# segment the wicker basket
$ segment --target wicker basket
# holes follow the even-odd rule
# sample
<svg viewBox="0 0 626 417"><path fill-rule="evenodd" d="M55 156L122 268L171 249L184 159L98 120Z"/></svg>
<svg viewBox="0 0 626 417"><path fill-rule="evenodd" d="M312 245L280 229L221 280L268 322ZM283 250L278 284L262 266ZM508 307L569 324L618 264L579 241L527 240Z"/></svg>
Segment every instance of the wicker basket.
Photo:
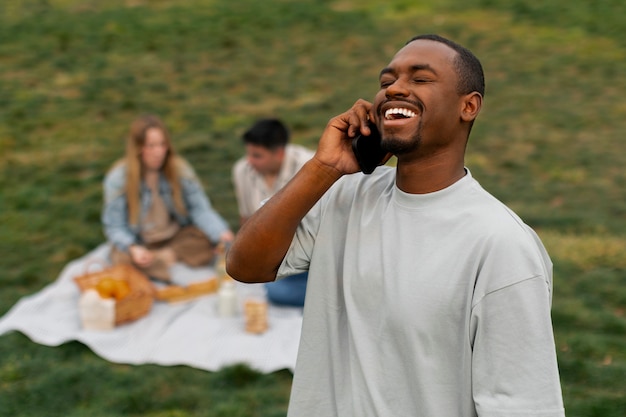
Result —
<svg viewBox="0 0 626 417"><path fill-rule="evenodd" d="M125 323L136 320L148 314L151 310L154 298L154 287L146 275L131 265L118 265L107 267L96 272L87 272L80 276L75 277L74 279L80 290L82 292L95 287L99 281L105 278L109 278L127 281L130 288L130 292L127 296L120 300L116 301L115 308L115 326ZM90 267L88 263L86 270Z"/></svg>

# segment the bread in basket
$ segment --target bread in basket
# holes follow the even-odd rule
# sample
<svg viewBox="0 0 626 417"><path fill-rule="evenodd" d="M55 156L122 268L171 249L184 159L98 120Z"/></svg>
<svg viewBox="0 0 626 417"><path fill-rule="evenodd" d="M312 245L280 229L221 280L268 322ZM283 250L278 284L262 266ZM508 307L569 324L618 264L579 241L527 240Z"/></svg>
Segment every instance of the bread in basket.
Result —
<svg viewBox="0 0 626 417"><path fill-rule="evenodd" d="M146 275L131 265L121 264L120 265L110 266L95 272L86 272L85 274L75 277L74 279L82 294L89 289L95 289L100 281L106 278L125 281L128 285L130 291L122 298L115 301L115 313L114 324L115 326L136 320L148 314L151 310L154 298L154 287ZM86 270L90 267L88 263Z"/></svg>

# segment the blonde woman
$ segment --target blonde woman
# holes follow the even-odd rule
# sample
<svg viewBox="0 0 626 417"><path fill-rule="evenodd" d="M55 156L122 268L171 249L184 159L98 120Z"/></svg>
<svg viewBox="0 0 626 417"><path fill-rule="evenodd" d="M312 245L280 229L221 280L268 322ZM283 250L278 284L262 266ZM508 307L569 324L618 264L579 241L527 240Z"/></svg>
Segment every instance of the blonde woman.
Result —
<svg viewBox="0 0 626 417"><path fill-rule="evenodd" d="M126 155L111 167L104 180L104 203L102 218L104 232L111 245L111 260L114 264L131 263L155 279L166 281L171 280L169 267L177 261L194 267L208 264L212 261L216 244L232 242L234 236L225 220L212 208L209 200L192 167L174 150L168 130L158 116L146 115L138 118L132 123L126 146Z"/></svg>

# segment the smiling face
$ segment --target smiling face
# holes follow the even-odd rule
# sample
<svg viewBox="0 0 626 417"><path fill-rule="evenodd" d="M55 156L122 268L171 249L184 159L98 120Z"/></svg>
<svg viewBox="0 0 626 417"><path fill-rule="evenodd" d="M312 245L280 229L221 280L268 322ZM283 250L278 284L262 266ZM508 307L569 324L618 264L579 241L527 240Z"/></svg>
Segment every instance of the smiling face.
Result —
<svg viewBox="0 0 626 417"><path fill-rule="evenodd" d="M410 154L429 155L459 140L462 136L467 137L468 132L460 128L464 97L458 93L458 78L454 63L458 53L443 43L430 40L416 40L409 43L398 52L387 67L380 72L380 89L374 100L374 110L376 114L377 126L383 137L383 147L398 156Z"/></svg>

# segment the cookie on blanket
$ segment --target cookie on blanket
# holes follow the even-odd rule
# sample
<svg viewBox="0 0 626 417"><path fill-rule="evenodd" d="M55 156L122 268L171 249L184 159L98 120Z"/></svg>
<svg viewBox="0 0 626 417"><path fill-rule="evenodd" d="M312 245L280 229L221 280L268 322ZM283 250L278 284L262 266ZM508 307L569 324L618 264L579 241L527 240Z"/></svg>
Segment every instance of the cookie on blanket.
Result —
<svg viewBox="0 0 626 417"><path fill-rule="evenodd" d="M263 333L269 329L268 320L268 305L267 301L253 300L247 300L244 304L245 326L245 330L248 332L258 334Z"/></svg>

